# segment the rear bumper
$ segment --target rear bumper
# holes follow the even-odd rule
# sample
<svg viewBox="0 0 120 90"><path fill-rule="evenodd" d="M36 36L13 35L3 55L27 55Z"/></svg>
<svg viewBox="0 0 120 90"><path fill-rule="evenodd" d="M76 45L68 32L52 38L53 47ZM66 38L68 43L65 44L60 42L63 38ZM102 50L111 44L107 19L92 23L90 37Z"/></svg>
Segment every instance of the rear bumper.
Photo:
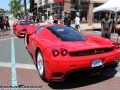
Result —
<svg viewBox="0 0 120 90"><path fill-rule="evenodd" d="M68 72L67 73L64 77L63 79L52 79L50 80L46 78L49 82L61 82L65 81L67 77L71 74L75 72L79 72L86 71L90 73L86 75L90 76L97 75L103 70L103 68L113 65L116 65L120 62L118 61L113 61L115 62L108 63L104 65L96 67L91 68L87 68L75 70L72 70Z"/></svg>
<svg viewBox="0 0 120 90"><path fill-rule="evenodd" d="M90 55L88 56L72 57L68 55L63 57L64 56L59 55L58 57L54 57L49 50L44 50L42 54L43 54L44 59L45 63L44 62L45 66L45 76L48 80L49 81L64 81L69 74L73 72L81 71L90 70L90 73L88 74L92 75L99 74L102 69L106 66L117 63L120 61L120 53L119 49L115 50L114 51L102 54ZM99 62L99 59L102 60L102 64L101 65L103 66L98 65L98 67L92 67L93 64L92 63L93 61L97 61L98 60Z"/></svg>

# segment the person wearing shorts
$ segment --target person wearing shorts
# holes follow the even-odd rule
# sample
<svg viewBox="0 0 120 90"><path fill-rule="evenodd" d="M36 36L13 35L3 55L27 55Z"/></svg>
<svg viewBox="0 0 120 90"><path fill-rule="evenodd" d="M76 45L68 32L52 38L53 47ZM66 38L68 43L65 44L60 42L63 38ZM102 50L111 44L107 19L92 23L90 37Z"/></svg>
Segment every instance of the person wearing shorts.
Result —
<svg viewBox="0 0 120 90"><path fill-rule="evenodd" d="M101 29L102 33L101 36L105 38L110 39L111 35L112 25L112 19L109 18L109 12L106 12L105 14L105 18L102 19L101 25Z"/></svg>

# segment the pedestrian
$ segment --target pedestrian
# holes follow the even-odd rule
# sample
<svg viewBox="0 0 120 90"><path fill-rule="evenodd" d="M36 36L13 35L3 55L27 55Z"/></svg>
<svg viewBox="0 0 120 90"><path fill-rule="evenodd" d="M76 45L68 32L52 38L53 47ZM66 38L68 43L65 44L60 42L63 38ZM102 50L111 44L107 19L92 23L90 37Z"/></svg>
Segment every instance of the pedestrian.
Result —
<svg viewBox="0 0 120 90"><path fill-rule="evenodd" d="M67 12L64 12L64 25L68 25L67 26L69 25Z"/></svg>
<svg viewBox="0 0 120 90"><path fill-rule="evenodd" d="M117 24L115 28L116 28L118 36L119 38L120 36L120 24Z"/></svg>
<svg viewBox="0 0 120 90"><path fill-rule="evenodd" d="M3 22L4 20L2 14L0 12L0 33L1 37L3 34L4 26Z"/></svg>
<svg viewBox="0 0 120 90"><path fill-rule="evenodd" d="M72 25L71 24L72 19L71 18L70 13L68 13L68 26Z"/></svg>
<svg viewBox="0 0 120 90"><path fill-rule="evenodd" d="M5 19L5 24L6 30L10 30L10 28L9 19L7 15Z"/></svg>
<svg viewBox="0 0 120 90"><path fill-rule="evenodd" d="M35 22L35 18L36 18L34 14L33 16L33 22Z"/></svg>
<svg viewBox="0 0 120 90"><path fill-rule="evenodd" d="M112 27L112 19L109 17L110 13L108 12L105 13L105 18L102 19L101 26L101 32L102 32L101 36L105 38L110 39L111 35Z"/></svg>
<svg viewBox="0 0 120 90"><path fill-rule="evenodd" d="M43 14L42 16L42 22L44 23L45 22L45 18Z"/></svg>
<svg viewBox="0 0 120 90"><path fill-rule="evenodd" d="M53 24L60 24L58 19L58 15L56 14L54 14L53 19Z"/></svg>
<svg viewBox="0 0 120 90"><path fill-rule="evenodd" d="M50 15L49 20L50 24L53 24L54 18L54 13L51 13L51 17Z"/></svg>
<svg viewBox="0 0 120 90"><path fill-rule="evenodd" d="M117 19L117 24L120 24L120 14Z"/></svg>
<svg viewBox="0 0 120 90"><path fill-rule="evenodd" d="M78 28L80 32L80 20L79 15L76 15L75 22L75 27L77 30Z"/></svg>
<svg viewBox="0 0 120 90"><path fill-rule="evenodd" d="M26 19L28 22L30 18L30 16L27 12Z"/></svg>

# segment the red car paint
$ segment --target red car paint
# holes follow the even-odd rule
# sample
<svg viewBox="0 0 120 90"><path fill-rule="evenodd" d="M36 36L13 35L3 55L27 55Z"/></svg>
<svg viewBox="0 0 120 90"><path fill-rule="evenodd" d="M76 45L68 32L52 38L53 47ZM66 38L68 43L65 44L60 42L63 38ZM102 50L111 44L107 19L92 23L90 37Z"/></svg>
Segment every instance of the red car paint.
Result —
<svg viewBox="0 0 120 90"><path fill-rule="evenodd" d="M83 36L88 40L82 41L69 41L71 42L62 41L53 34L47 29L47 27L52 26L60 26L62 27L64 25L59 25L49 24L47 25L42 25L45 27L37 34L35 34L35 29L33 29L27 30L26 36L26 46L32 55L33 55L34 63L37 64L36 57L37 48L38 49L40 49L42 53L44 60L45 71L45 75L46 79L52 81L56 80L60 80L60 81L65 79L67 75L73 71L81 70L90 68L94 68L92 67L91 66L91 61L94 60L102 59L102 66L106 65L107 64L115 62L119 62L120 58L120 49L116 49L114 44L113 44L114 42L104 38L96 36ZM92 50L103 49L103 48L107 49L108 48L112 48L115 50L105 53L98 54L83 56L72 56L70 55L71 53L88 51ZM62 76L58 77L54 77L52 74L56 72L62 72L63 74ZM67 50L66 55L62 55L62 50ZM58 55L54 56L53 53L55 49L58 53ZM82 34L81 32L80 34Z"/></svg>

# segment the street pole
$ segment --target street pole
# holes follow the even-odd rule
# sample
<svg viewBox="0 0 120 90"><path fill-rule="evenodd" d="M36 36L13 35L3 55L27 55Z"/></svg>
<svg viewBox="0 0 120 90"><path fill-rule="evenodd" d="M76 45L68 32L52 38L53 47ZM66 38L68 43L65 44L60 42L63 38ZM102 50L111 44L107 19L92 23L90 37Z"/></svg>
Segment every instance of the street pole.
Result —
<svg viewBox="0 0 120 90"><path fill-rule="evenodd" d="M46 9L47 21L48 23L48 9L49 1L47 0L45 0Z"/></svg>
<svg viewBox="0 0 120 90"><path fill-rule="evenodd" d="M80 16L80 0L78 0L78 6L79 18Z"/></svg>
<svg viewBox="0 0 120 90"><path fill-rule="evenodd" d="M27 21L26 15L27 17L26 5L26 0L24 0L24 6L25 18Z"/></svg>

